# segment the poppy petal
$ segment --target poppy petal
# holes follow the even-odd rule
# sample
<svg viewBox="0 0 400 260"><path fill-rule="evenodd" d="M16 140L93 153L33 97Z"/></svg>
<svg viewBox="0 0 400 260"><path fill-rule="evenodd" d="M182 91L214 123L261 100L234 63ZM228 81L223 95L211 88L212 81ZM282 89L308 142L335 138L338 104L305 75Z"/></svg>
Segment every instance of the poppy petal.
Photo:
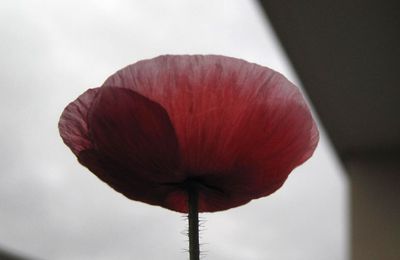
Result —
<svg viewBox="0 0 400 260"><path fill-rule="evenodd" d="M92 148L92 145L88 134L87 117L88 111L94 98L98 92L99 88L94 89L90 89L85 92L81 95L74 101L69 104L64 110L60 118L59 124L59 128L60 134L64 142L72 151L77 156L81 151Z"/></svg>
<svg viewBox="0 0 400 260"><path fill-rule="evenodd" d="M169 196L177 189L174 187L157 183L142 177L133 175L132 169L126 167L126 165L122 165L117 161L93 149L89 149L81 152L78 157L80 163L85 166L99 178L106 183L116 191L133 200L144 202L153 205L162 206L166 208L170 208L177 211L183 206L176 203L172 205L169 202Z"/></svg>
<svg viewBox="0 0 400 260"><path fill-rule="evenodd" d="M129 178L139 178L157 183L170 182L176 182L183 178L182 172L179 171L179 148L174 129L166 112L160 105L141 95L131 90L120 88L101 88L90 108L88 115L88 120L89 134L93 143L94 149L105 158L108 158L129 170Z"/></svg>
<svg viewBox="0 0 400 260"><path fill-rule="evenodd" d="M282 185L291 171L311 156L318 142L318 130L304 99L299 90L282 75L270 69L238 59L214 55L202 56L198 55L161 56L154 59L142 61L127 67L111 76L104 84L104 88L125 88L130 89L160 104L167 112L174 128L179 142L182 168L189 179L199 183L199 211L214 211L226 209L246 203L252 199L271 194ZM174 196L174 202L183 201L185 194L177 191Z"/></svg>

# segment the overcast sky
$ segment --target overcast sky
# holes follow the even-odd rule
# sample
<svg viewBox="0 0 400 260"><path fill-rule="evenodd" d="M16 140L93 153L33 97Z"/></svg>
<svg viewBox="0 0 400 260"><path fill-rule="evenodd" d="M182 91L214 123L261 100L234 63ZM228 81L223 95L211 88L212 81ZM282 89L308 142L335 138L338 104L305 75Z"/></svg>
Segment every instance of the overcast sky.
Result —
<svg viewBox="0 0 400 260"><path fill-rule="evenodd" d="M100 86L106 78L120 68L139 60L165 54L221 54L245 59L280 71L292 81L299 83L269 25L254 0L214 0L204 1L172 0L167 1L113 0L2 0L0 11L0 94L0 113L1 117L0 138L0 248L22 253L35 259L51 260L170 259L186 259L187 238L182 234L186 228L186 220L179 213L129 200L114 191L79 164L59 136L57 126L59 117L65 106L88 88ZM241 207L222 212L202 215L205 221L202 233L203 250L209 260L346 260L348 247L347 193L347 180L322 128L322 133L319 147L312 158L292 173L284 186L271 196L254 201Z"/></svg>

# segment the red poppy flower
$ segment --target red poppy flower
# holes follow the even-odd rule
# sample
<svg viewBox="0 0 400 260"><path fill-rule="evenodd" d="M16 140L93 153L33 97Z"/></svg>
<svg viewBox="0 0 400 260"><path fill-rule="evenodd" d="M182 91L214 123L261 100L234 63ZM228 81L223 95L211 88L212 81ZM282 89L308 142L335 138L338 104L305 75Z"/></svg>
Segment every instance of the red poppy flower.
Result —
<svg viewBox="0 0 400 260"><path fill-rule="evenodd" d="M181 212L188 212L186 187L194 184L198 192L199 212L210 212L228 209L247 203L251 200L271 194L282 185L291 171L311 156L318 142L318 130L309 110L299 90L282 75L268 68L237 59L221 56L163 56L138 62L125 68L108 78L102 87L88 90L64 110L59 123L60 135L82 164L117 191L129 198Z"/></svg>

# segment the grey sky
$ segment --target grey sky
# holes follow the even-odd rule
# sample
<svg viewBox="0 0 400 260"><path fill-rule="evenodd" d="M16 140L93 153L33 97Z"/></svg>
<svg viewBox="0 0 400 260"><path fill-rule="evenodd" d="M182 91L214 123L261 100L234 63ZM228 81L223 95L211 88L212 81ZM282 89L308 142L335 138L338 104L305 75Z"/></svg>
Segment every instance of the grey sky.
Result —
<svg viewBox="0 0 400 260"><path fill-rule="evenodd" d="M186 238L180 233L186 229L186 223L181 214L130 200L115 192L78 164L74 156L62 142L57 129L58 118L65 106L88 88L98 86L115 71L138 60L165 54L221 54L241 58L277 69L293 81L298 82L267 23L254 1L240 0L189 1L185 0L154 1L110 0L59 0L3 0L0 10L0 58L1 77L0 113L2 122L0 130L0 247L45 260L126 259L186 259ZM269 197L254 201L244 206L223 212L202 215L206 220L202 243L207 243L202 249L208 253L205 259L258 260L272 259L281 260L347 260L347 182L323 131L320 144L313 158L294 171L282 189Z"/></svg>

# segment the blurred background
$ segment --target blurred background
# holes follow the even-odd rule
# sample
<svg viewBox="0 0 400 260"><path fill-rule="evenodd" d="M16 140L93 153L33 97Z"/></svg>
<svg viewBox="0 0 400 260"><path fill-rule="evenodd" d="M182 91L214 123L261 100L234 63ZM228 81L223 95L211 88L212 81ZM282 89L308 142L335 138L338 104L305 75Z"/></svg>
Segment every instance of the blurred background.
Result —
<svg viewBox="0 0 400 260"><path fill-rule="evenodd" d="M382 36L395 32L382 30L372 22L356 23L367 19L371 5L351 5L338 2L323 5L323 1L281 1L227 0L199 1L176 0L164 1L100 0L70 1L22 0L2 0L0 8L0 82L1 86L0 105L1 123L0 134L0 259L75 260L96 259L187 259L187 238L182 234L186 229L186 220L181 214L127 199L104 184L80 164L58 136L57 122L64 107L88 88L100 86L106 78L117 70L136 61L164 54L220 54L244 59L279 71L303 89L306 96L310 97L320 121L321 140L314 156L292 173L284 186L271 196L253 201L241 207L222 212L201 215L204 221L202 237L204 259L259 260L301 260L394 259L397 254L399 206L397 150L399 142L399 122L397 118L398 85L390 84L399 77L388 77L397 67L392 57L382 55L399 53L397 46ZM399 25L392 20L393 8L389 8L384 22L387 26ZM374 8L372 19L379 20L375 12L387 11Z"/></svg>

